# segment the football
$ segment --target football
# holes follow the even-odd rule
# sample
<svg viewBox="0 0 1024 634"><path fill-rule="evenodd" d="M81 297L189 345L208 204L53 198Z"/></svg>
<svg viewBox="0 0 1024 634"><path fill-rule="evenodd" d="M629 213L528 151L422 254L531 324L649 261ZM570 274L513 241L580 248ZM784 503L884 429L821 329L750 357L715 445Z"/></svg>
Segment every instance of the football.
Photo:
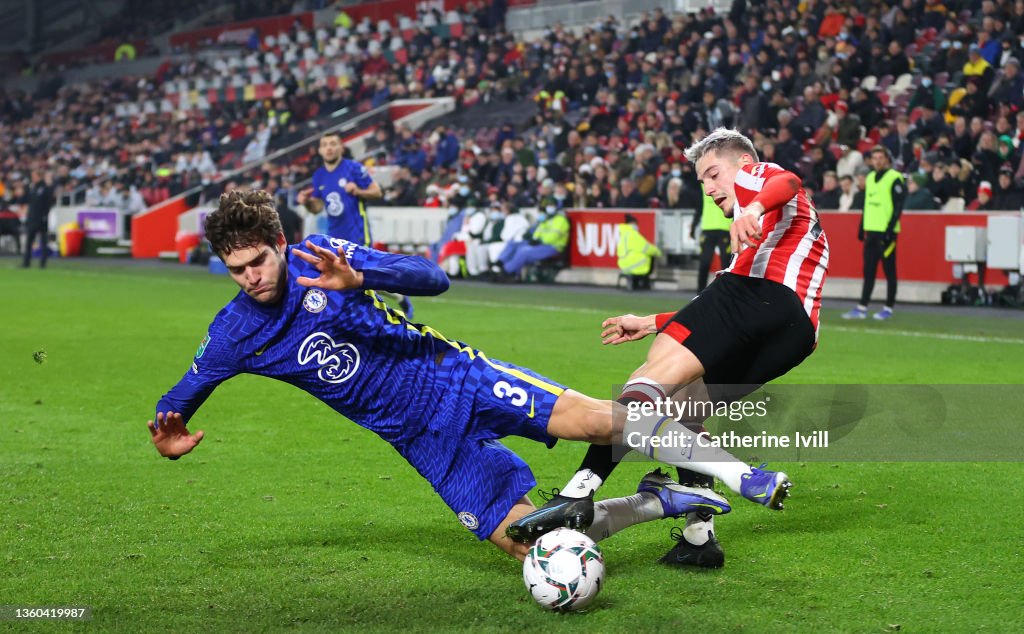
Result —
<svg viewBox="0 0 1024 634"><path fill-rule="evenodd" d="M598 594L604 582L605 569L602 551L592 539L582 533L566 528L559 528L540 537L529 551L524 561L523 576L526 587L535 601L543 608L556 611L570 611L580 609L590 604Z"/></svg>

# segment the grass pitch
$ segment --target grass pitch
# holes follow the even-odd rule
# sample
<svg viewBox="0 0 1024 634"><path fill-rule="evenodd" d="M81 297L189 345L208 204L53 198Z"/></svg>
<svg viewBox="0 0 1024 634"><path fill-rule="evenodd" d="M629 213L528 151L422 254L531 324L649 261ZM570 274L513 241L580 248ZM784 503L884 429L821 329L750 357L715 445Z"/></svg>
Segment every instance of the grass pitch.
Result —
<svg viewBox="0 0 1024 634"><path fill-rule="evenodd" d="M732 496L735 510L716 524L728 558L722 571L682 571L653 564L668 547L669 520L636 527L603 542L608 572L606 588L587 614L554 615L537 609L523 589L519 565L464 530L427 484L387 445L293 387L256 377L241 376L219 387L191 424L208 434L198 450L176 463L158 458L144 426L158 397L184 374L211 318L235 291L230 280L193 269L58 261L48 270L19 271L10 260L0 262L3 314L0 365L0 605L91 605L94 619L70 629L105 631L433 630L572 631L1008 631L1024 631L1024 537L1024 490L1020 463L805 463L781 465L797 483L784 513L774 513ZM661 312L683 304L683 296L618 294L587 290L457 285L442 298L417 300L417 318L498 358L526 366L604 399L644 358L646 343L604 349L597 338L602 317L629 312ZM887 324L841 322L835 309L823 312L820 350L783 380L792 383L1024 383L1024 322L1017 317L902 313ZM528 440L507 442L529 462L543 488L565 484L586 447L564 441L550 451ZM630 495L647 466L626 463L602 490L604 496ZM0 623L27 631L43 625Z"/></svg>

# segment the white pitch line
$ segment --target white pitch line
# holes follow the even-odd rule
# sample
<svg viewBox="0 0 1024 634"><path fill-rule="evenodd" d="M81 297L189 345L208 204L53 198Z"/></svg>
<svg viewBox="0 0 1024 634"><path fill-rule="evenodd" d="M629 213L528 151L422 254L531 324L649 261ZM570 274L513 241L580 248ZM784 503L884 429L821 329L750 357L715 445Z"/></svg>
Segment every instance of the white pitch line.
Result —
<svg viewBox="0 0 1024 634"><path fill-rule="evenodd" d="M923 332L900 330L891 330L875 328L856 328L840 326L830 326L826 325L822 327L823 332L834 331L850 333L861 333L875 335L884 335L934 339L966 342L1011 344L1024 345L1024 339L1001 337L994 337L975 335L959 335L955 334Z"/></svg>
<svg viewBox="0 0 1024 634"><path fill-rule="evenodd" d="M881 335L980 343L990 343L1024 345L1024 339L971 335L961 335L944 333L922 332L903 330L892 330L877 328L857 328L842 326L832 326L827 324L822 326L822 332L825 336L829 331L858 334ZM430 302L469 306L492 308L507 308L537 311L558 312L580 314L597 314L611 317L611 311L573 307L496 302L492 301L469 300L435 297L428 300Z"/></svg>
<svg viewBox="0 0 1024 634"><path fill-rule="evenodd" d="M537 311L558 312L581 314L596 314L612 316L611 311L573 307L526 304L473 300L467 300L437 297L425 299L428 304L433 302L460 305L493 308L508 308ZM417 303L424 300L417 298Z"/></svg>

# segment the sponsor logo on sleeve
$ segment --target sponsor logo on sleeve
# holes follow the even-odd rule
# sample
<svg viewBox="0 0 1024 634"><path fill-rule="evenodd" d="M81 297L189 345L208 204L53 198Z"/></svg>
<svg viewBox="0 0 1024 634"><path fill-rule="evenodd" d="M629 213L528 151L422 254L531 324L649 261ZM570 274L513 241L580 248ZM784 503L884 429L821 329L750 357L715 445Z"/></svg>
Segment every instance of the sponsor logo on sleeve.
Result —
<svg viewBox="0 0 1024 634"><path fill-rule="evenodd" d="M211 337L208 333L201 342L198 347L195 356L196 359L202 358L205 352L207 347L211 340Z"/></svg>

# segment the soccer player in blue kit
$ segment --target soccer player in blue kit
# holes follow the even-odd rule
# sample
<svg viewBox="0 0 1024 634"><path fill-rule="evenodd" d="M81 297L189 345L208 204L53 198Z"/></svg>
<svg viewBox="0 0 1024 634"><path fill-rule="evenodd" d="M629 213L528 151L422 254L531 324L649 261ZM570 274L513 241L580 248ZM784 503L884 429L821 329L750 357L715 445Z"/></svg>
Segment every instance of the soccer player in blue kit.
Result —
<svg viewBox="0 0 1024 634"><path fill-rule="evenodd" d="M330 236L309 236L303 245L287 245L271 196L263 191L235 191L222 195L218 209L206 218L206 236L241 290L215 317L186 374L157 404L155 419L148 422L152 441L161 455L174 460L192 451L203 438L203 431L190 432L185 425L219 384L242 372L275 378L302 389L388 442L429 482L466 528L521 560L529 547L506 537L506 526L535 509L525 494L536 485L529 466L497 440L514 434L553 446L558 438L601 443L612 443L612 402L593 399L521 367L488 358L483 352L445 337L430 326L413 323L381 301L375 290L434 296L445 291L450 283L441 269L427 259L381 252ZM636 523L667 517L680 517L699 508L722 514L730 510L728 501L709 489L680 486L658 471L643 477L636 495L597 502L589 534L597 540Z"/></svg>
<svg viewBox="0 0 1024 634"><path fill-rule="evenodd" d="M326 210L328 218L327 232L329 236L368 247L372 246L371 230L365 200L382 198L383 192L379 184L374 181L363 164L343 157L344 147L339 132L328 132L320 137L318 152L324 165L316 170L312 178L312 186L299 192L296 200L311 213L316 214ZM402 310L409 318L413 317L413 306L406 296L400 294L395 296Z"/></svg>
<svg viewBox="0 0 1024 634"><path fill-rule="evenodd" d="M326 211L328 218L327 234L364 246L371 246L370 228L365 203L366 199L380 199L383 195L381 188L370 176L366 167L359 162L343 158L344 147L338 132L330 132L323 135L319 142L319 152L324 164L313 173L312 187L299 191L296 201L314 214Z"/></svg>

